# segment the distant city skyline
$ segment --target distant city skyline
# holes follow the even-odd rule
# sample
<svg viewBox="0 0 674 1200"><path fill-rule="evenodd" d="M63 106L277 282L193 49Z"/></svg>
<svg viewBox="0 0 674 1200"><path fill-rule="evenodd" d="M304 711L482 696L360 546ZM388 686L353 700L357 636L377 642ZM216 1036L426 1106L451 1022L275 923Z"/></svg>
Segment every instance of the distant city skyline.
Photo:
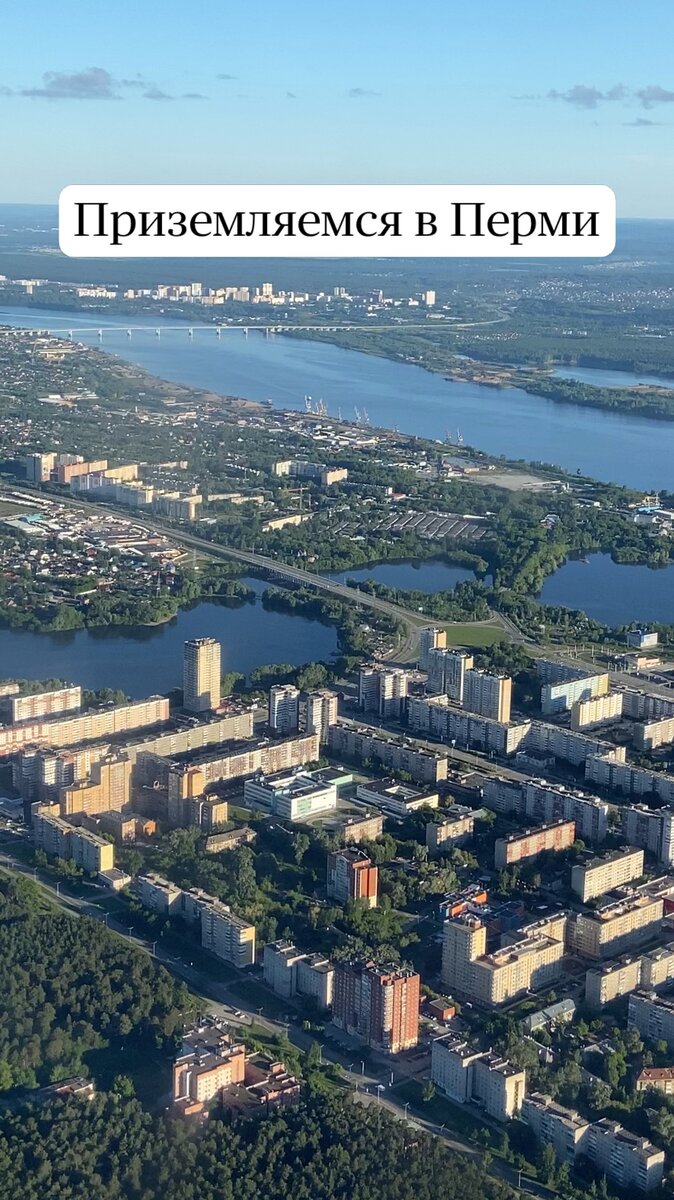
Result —
<svg viewBox="0 0 674 1200"><path fill-rule="evenodd" d="M506 6L493 0L471 7L433 0L420 13L402 0L364 4L346 0L337 8L325 9L301 0L286 8L261 0L255 6L211 5L198 0L189 8L169 0L160 7L121 0L113 8L84 8L75 0L36 0L29 10L13 8L2 13L4 63L0 78L0 116L3 126L3 174L0 202L54 203L62 187L74 183L606 183L617 192L619 217L674 217L674 155L671 150L674 115L674 71L671 65L674 9L660 0L569 1L563 6L542 6L529 0Z"/></svg>

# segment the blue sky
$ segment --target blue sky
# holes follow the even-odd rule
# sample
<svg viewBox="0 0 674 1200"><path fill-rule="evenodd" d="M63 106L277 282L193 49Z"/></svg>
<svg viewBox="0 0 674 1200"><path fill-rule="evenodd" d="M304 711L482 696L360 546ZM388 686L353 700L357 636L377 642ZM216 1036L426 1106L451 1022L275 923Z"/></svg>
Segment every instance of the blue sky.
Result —
<svg viewBox="0 0 674 1200"><path fill-rule="evenodd" d="M616 189L619 216L674 217L674 5L668 0L484 0L458 4L455 0L356 0L322 1L144 0L37 0L4 7L0 20L0 202L55 202L62 186L75 183L605 183Z"/></svg>

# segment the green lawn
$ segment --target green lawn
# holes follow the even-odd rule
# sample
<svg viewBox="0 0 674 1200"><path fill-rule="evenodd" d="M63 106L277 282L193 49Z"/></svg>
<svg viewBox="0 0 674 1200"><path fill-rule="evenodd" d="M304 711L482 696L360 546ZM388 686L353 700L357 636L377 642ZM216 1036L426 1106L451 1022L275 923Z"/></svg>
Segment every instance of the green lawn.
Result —
<svg viewBox="0 0 674 1200"><path fill-rule="evenodd" d="M501 641L507 640L507 635L504 629L499 625L483 625L476 623L467 623L465 624L450 624L442 627L446 628L448 645L456 645L482 647L493 645Z"/></svg>

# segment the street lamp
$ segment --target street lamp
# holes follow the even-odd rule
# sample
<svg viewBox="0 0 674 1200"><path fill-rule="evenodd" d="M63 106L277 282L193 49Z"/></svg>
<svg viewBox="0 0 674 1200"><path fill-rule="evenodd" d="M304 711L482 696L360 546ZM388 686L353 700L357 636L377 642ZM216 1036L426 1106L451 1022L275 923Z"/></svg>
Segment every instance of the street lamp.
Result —
<svg viewBox="0 0 674 1200"><path fill-rule="evenodd" d="M152 956L156 956L156 952L157 942L156 940L152 942L152 946L151 951Z"/></svg>
<svg viewBox="0 0 674 1200"><path fill-rule="evenodd" d="M381 1084L377 1084L377 1100L378 1106L381 1102L381 1092L386 1088Z"/></svg>
<svg viewBox="0 0 674 1200"><path fill-rule="evenodd" d="M361 1075L364 1075L365 1068L365 1064L364 1060L361 1060Z"/></svg>
<svg viewBox="0 0 674 1200"><path fill-rule="evenodd" d="M404 1107L404 1119L407 1120L409 1105L410 1107L410 1102L405 1102Z"/></svg>
<svg viewBox="0 0 674 1200"><path fill-rule="evenodd" d="M322 1052L323 1048L323 1044L319 1044L318 1046L319 1052L319 1065L323 1065Z"/></svg>

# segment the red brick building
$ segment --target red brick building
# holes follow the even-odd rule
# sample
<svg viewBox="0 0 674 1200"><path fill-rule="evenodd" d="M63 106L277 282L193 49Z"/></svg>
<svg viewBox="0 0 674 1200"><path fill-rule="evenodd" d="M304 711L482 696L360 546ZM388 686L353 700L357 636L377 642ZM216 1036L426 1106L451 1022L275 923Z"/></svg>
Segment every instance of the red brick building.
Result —
<svg viewBox="0 0 674 1200"><path fill-rule="evenodd" d="M361 849L347 848L332 852L328 855L327 866L327 895L343 906L351 901L362 900L371 908L377 907L378 885L378 869Z"/></svg>
<svg viewBox="0 0 674 1200"><path fill-rule="evenodd" d="M361 1038L374 1048L392 1054L397 1054L418 1044L420 992L420 977L413 969L405 967L378 966L373 962L362 962L335 963L335 973L333 997L333 1019L336 1024L352 1034Z"/></svg>

